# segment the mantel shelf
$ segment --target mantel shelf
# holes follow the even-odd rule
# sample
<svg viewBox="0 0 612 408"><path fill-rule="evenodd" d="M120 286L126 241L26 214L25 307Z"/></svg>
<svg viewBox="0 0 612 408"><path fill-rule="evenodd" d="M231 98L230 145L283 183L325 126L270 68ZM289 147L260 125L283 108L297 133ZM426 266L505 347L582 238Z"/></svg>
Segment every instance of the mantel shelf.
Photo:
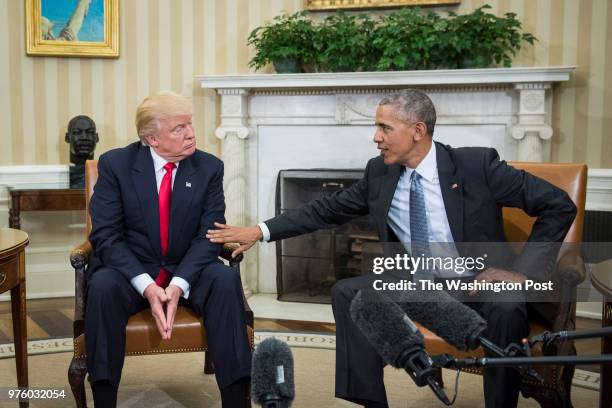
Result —
<svg viewBox="0 0 612 408"><path fill-rule="evenodd" d="M202 88L209 89L292 89L375 87L423 86L428 85L461 85L486 84L490 85L536 83L550 83L567 81L575 66L559 66L557 67L532 67L442 70L402 71L327 73L285 74L214 75L200 75L195 78L200 81Z"/></svg>

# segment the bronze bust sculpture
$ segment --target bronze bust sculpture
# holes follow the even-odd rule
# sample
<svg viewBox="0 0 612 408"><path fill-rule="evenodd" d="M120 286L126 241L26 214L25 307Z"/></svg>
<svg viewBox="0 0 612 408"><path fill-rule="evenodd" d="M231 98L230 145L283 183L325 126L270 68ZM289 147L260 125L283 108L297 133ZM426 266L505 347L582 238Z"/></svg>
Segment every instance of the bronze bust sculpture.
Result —
<svg viewBox="0 0 612 408"><path fill-rule="evenodd" d="M86 160L94 158L94 150L99 139L95 123L91 118L85 115L78 115L70 120L68 125L67 132L65 136L65 141L70 144L70 162L75 165L70 167L70 188L84 188L84 165Z"/></svg>

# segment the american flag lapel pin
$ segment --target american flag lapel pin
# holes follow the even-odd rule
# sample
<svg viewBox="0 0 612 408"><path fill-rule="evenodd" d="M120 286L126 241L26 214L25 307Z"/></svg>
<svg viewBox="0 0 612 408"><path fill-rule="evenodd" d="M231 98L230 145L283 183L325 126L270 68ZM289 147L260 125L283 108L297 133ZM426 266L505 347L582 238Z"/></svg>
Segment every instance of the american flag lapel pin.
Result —
<svg viewBox="0 0 612 408"><path fill-rule="evenodd" d="M457 183L453 183L455 184L452 184L451 188L453 189L457 189L458 188L458 184Z"/></svg>
<svg viewBox="0 0 612 408"><path fill-rule="evenodd" d="M191 183L190 182L186 182L185 185L185 187L190 188L191 188Z"/></svg>

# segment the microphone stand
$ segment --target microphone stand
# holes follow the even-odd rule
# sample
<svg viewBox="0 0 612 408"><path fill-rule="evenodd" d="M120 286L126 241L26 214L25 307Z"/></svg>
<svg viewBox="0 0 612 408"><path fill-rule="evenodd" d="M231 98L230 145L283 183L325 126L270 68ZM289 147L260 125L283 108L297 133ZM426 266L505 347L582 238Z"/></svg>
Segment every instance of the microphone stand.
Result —
<svg viewBox="0 0 612 408"><path fill-rule="evenodd" d="M479 338L482 347L499 357L473 357L458 359L449 354L431 356L434 366L440 368L447 368L458 369L472 367L516 367L522 373L542 382L544 381L539 374L532 369L525 368L524 366L563 365L583 365L612 363L612 354L581 356L530 356L530 347L542 341L544 350L554 343L565 340L601 337L612 335L612 326L606 328L578 331L545 332L522 341L522 346L512 343L503 350L485 338Z"/></svg>
<svg viewBox="0 0 612 408"><path fill-rule="evenodd" d="M612 335L612 326L600 329L580 331L545 332L527 339L523 339L520 345L512 343L505 348L501 348L486 338L477 336L474 340L495 357L470 357L462 359L458 359L448 353L431 356L421 347L416 347L406 350L399 356L398 361L400 367L404 367L417 386L421 387L428 384L438 399L446 405L452 405L457 397L458 375L456 381L455 396L450 401L444 391L442 385L435 380L435 369L447 368L452 369L457 369L477 367L512 367L523 375L543 384L544 378L530 366L559 365L583 365L612 363L612 354L585 356L531 356L530 349L534 345L542 341L544 350L556 342L573 339L580 339Z"/></svg>
<svg viewBox="0 0 612 408"><path fill-rule="evenodd" d="M575 339L581 339L599 337L604 337L612 334L612 327L603 327L605 328L577 331L571 331L549 332L547 331L535 336L531 337L528 341L530 347L539 342L543 342L543 348L546 348L552 344L559 341Z"/></svg>
<svg viewBox="0 0 612 408"><path fill-rule="evenodd" d="M461 359L457 359L448 353L439 355L431 356L435 367L456 369L472 367L505 367L528 366L557 365L578 365L601 364L612 362L612 354L585 356L559 356L515 357L495 357L491 358L485 357L480 358L472 357Z"/></svg>

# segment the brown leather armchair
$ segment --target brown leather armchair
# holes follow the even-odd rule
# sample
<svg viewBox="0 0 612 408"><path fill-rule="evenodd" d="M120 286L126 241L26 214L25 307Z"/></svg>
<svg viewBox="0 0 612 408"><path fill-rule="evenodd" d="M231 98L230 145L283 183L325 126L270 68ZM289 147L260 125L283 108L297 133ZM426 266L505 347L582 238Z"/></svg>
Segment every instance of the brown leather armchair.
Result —
<svg viewBox="0 0 612 408"><path fill-rule="evenodd" d="M144 310L130 317L126 330L126 356L169 353L203 351L207 351L207 343L202 320L190 309L180 305L177 311L171 340L162 341L157 329L156 324L149 310ZM70 257L71 264L75 269L75 314L73 326L74 338L74 353L68 372L69 381L78 407L86 407L86 397L84 383L86 372L84 322L86 299L86 291L85 270L92 248L89 241L85 241L71 252ZM91 221L89 215L89 202L98 176L97 161L93 160L87 160L85 170L86 218L86 232L88 237L91 230ZM254 317L245 298L245 317L251 349L254 349ZM229 261L230 265L239 272L242 255L231 259L232 246L226 243L220 256ZM214 374L214 368L207 353L205 359L204 374ZM250 406L250 396L248 392L245 396L245 406Z"/></svg>
<svg viewBox="0 0 612 408"><path fill-rule="evenodd" d="M509 162L512 166L525 170L545 180L566 191L577 207L577 215L563 243L581 243L585 212L587 166L578 164L568 164ZM585 279L585 267L577 246L564 245L559 254L552 280L566 283L561 286L565 292L560 297L568 300L557 304L554 323L549 328L537 322L531 322L530 336L549 331L574 330L576 313L575 294L575 286ZM525 398L534 397L542 407L568 408L572 407L570 393L574 370L573 366L548 366L535 368L545 379L543 384L524 378L521 391ZM503 208L504 228L508 242L525 242L531 230L535 220L518 208ZM484 356L482 348L467 353L458 350L425 328L417 324L425 337L427 351L432 355L448 353L458 358L470 356ZM576 355L573 341L566 341L542 351L541 343L531 349L532 355ZM468 372L482 374L481 369L467 369Z"/></svg>

